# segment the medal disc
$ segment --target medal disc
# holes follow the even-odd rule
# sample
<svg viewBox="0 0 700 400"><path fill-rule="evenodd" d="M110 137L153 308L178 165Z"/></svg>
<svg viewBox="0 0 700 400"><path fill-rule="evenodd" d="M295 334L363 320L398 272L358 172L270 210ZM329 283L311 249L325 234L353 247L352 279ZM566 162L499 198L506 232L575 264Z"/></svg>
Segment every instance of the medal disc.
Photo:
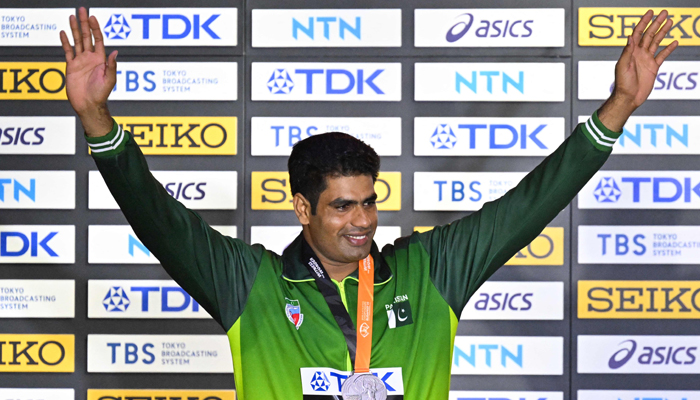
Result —
<svg viewBox="0 0 700 400"><path fill-rule="evenodd" d="M386 400L388 394L385 386L381 379L371 374L354 374L346 379L341 388L343 400Z"/></svg>

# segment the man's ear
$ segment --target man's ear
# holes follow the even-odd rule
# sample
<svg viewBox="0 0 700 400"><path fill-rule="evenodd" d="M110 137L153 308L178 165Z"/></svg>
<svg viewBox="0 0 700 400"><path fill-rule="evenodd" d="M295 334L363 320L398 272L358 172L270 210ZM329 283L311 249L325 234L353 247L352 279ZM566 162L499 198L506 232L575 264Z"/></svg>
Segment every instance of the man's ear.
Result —
<svg viewBox="0 0 700 400"><path fill-rule="evenodd" d="M311 206L309 201L300 193L296 193L293 198L293 205L295 213L299 221L303 225L308 225L310 221L311 213Z"/></svg>

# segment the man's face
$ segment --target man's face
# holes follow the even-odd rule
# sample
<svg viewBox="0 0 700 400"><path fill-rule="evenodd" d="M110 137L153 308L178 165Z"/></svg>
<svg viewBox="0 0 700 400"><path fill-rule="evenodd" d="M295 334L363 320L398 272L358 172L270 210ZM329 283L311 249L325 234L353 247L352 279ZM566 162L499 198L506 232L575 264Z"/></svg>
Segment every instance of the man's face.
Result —
<svg viewBox="0 0 700 400"><path fill-rule="evenodd" d="M308 228L313 245L324 263L332 265L339 265L356 262L364 258L369 254L378 219L377 215L376 198L372 177L368 175L357 175L359 176L326 178L327 187L320 195L316 210L316 215L309 215Z"/></svg>

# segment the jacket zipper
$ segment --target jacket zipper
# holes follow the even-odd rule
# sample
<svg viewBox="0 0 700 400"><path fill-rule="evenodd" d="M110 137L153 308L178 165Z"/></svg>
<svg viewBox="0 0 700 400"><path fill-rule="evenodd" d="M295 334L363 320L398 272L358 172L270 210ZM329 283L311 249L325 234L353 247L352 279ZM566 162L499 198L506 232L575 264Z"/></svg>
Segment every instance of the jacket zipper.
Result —
<svg viewBox="0 0 700 400"><path fill-rule="evenodd" d="M332 280L336 285L338 288L341 299L342 302L349 314L349 311L346 299L345 286L344 286L346 278L345 277L342 281L338 282L334 280ZM346 345L346 356L347 354L346 360L347 368L348 372L353 370L352 364L349 353L349 352Z"/></svg>

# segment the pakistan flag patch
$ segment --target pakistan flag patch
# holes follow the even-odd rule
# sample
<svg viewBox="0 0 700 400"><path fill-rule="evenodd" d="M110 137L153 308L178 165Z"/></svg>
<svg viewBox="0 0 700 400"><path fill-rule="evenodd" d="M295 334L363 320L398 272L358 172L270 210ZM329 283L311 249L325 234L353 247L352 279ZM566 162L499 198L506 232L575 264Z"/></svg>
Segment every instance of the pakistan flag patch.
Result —
<svg viewBox="0 0 700 400"><path fill-rule="evenodd" d="M390 329L412 324L413 323L412 312L407 296L397 296L394 303L385 305L388 317L388 325Z"/></svg>

